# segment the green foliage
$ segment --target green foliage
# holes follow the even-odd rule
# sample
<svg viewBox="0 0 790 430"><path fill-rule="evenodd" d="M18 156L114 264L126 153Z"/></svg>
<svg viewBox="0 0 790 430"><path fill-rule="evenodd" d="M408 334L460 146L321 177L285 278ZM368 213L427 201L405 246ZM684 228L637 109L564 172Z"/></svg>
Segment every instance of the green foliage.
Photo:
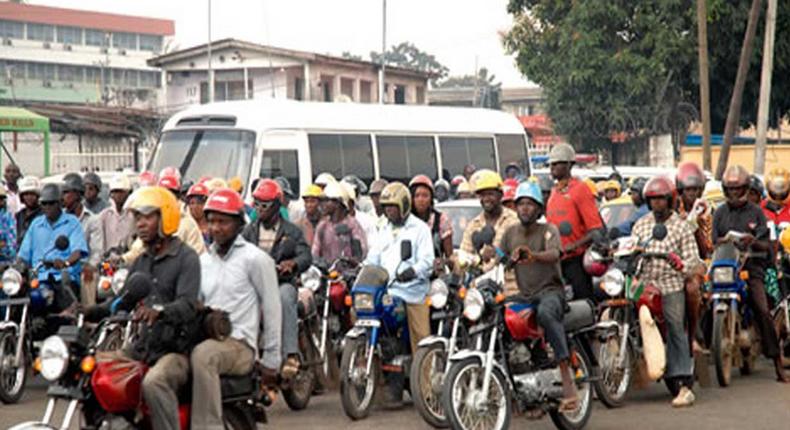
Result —
<svg viewBox="0 0 790 430"><path fill-rule="evenodd" d="M435 85L438 88L477 88L478 92L476 96L475 106L477 106L494 109L499 109L501 97L501 82L496 82L496 78L494 74L489 75L487 68L479 68L477 77L473 75L451 76Z"/></svg>
<svg viewBox="0 0 790 430"><path fill-rule="evenodd" d="M449 69L436 60L435 56L422 51L413 44L409 42L403 42L397 45L393 45L386 53L384 57L385 64L407 68L424 72L430 72L433 76L431 80L434 84L439 80L447 76ZM371 61L375 63L382 63L382 54L373 50L370 54Z"/></svg>

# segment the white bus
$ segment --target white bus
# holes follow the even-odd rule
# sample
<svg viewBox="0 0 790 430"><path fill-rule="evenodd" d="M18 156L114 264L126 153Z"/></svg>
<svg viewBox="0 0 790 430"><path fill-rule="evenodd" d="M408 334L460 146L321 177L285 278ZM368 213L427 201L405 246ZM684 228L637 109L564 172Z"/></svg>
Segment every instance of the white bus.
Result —
<svg viewBox="0 0 790 430"><path fill-rule="evenodd" d="M530 170L527 140L523 127L513 115L498 111L484 109L372 104L304 102L285 100L251 100L207 104L191 107L174 115L166 122L148 168L155 172L166 166L177 166L185 179L195 181L204 176L227 178L240 176L247 192L254 178L285 176L297 195L322 172L328 172L339 178L354 173L367 184L378 178L407 182L414 175L425 174L435 180L440 177L448 179L461 173L465 165L473 164L478 168L490 168L503 173L507 164L516 163L527 176Z"/></svg>

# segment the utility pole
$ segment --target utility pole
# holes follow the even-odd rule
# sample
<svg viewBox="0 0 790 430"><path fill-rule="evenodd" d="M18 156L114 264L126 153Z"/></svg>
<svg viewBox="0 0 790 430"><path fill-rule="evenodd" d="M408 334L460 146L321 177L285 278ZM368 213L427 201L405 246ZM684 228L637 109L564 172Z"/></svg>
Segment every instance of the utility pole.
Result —
<svg viewBox="0 0 790 430"><path fill-rule="evenodd" d="M702 136L702 151L703 169L709 171L712 169L711 151L711 130L710 107L709 69L708 54L707 27L707 17L706 0L697 0L698 40L698 55L700 87L700 108L703 131Z"/></svg>
<svg viewBox="0 0 790 430"><path fill-rule="evenodd" d="M477 101L477 97L479 78L478 61L478 57L476 54L475 59L474 84L474 88L472 96L472 107L476 107Z"/></svg>
<svg viewBox="0 0 790 430"><path fill-rule="evenodd" d="M384 82L385 78L386 50L386 21L387 23L386 14L387 8L386 4L387 2L386 0L382 0L382 46L381 63L379 73L379 104L384 104L385 86Z"/></svg>
<svg viewBox="0 0 790 430"><path fill-rule="evenodd" d="M777 13L777 0L768 0L767 15L766 17L761 79L757 121L757 133L754 166L754 174L763 174L765 169L765 159L767 143L767 131L771 92L771 83L773 67L775 34Z"/></svg>
<svg viewBox="0 0 790 430"><path fill-rule="evenodd" d="M211 13L212 9L211 4L211 0L208 0L208 46L207 50L208 60L208 102L210 103L214 102L215 97L214 78L214 73L212 67L212 52L211 21Z"/></svg>

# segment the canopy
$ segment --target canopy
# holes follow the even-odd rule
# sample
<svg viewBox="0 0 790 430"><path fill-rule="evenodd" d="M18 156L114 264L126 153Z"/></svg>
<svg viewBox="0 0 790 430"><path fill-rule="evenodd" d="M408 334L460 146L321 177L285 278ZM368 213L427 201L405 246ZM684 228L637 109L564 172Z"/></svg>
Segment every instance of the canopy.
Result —
<svg viewBox="0 0 790 430"><path fill-rule="evenodd" d="M15 132L39 132L44 134L44 166L45 176L49 175L50 167L50 122L48 118L22 108L12 107L4 107L0 106L0 132L6 131Z"/></svg>

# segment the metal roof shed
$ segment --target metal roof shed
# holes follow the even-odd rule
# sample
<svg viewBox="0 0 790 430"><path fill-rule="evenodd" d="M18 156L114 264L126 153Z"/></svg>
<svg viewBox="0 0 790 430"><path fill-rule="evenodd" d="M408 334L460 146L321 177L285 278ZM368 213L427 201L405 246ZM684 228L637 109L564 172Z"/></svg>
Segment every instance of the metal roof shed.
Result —
<svg viewBox="0 0 790 430"><path fill-rule="evenodd" d="M26 109L14 107L8 107L0 106L0 132L9 131L15 134L19 132L26 132L43 133L44 137L44 168L45 176L48 176L50 172L50 122L48 118L37 114ZM12 157L3 143L0 134L0 144L10 159Z"/></svg>

